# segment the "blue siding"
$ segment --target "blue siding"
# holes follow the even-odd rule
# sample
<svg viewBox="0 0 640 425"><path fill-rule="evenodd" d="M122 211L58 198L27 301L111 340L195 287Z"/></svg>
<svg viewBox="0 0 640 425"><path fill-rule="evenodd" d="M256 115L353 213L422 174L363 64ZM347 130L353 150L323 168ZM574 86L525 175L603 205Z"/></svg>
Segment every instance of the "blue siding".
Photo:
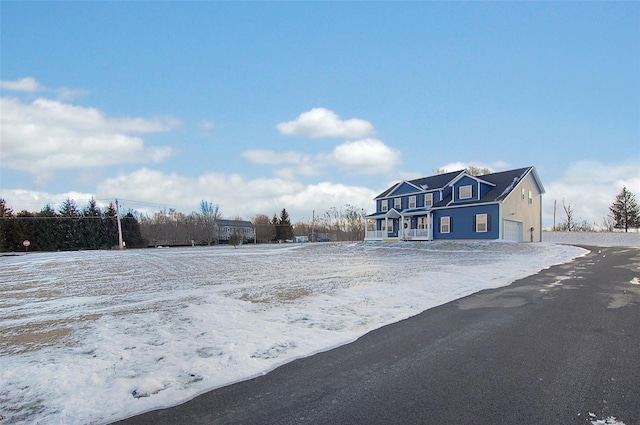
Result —
<svg viewBox="0 0 640 425"><path fill-rule="evenodd" d="M457 182L453 186L453 199L455 203L462 203L477 200L479 199L478 194L478 181L470 176L464 176ZM472 187L472 198L460 199L458 198L459 192L459 187L466 186L469 185Z"/></svg>
<svg viewBox="0 0 640 425"><path fill-rule="evenodd" d="M438 210L433 212L433 238L442 240L465 239L499 239L499 208L498 204L492 204L486 205ZM487 232L475 232L475 214L489 214L490 218L489 228ZM440 233L440 217L451 216L451 233Z"/></svg>
<svg viewBox="0 0 640 425"><path fill-rule="evenodd" d="M395 197L406 194L413 193L417 193L417 191L416 187L405 182L404 182L395 190L389 196Z"/></svg>
<svg viewBox="0 0 640 425"><path fill-rule="evenodd" d="M481 183L480 188L480 195L479 199L481 199L490 191L495 187L485 183Z"/></svg>

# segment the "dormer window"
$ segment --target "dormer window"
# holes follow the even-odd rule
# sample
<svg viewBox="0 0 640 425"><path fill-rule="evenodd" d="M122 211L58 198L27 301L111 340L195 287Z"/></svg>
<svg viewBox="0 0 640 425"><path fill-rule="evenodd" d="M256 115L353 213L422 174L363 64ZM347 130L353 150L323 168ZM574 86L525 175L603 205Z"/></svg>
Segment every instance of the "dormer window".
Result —
<svg viewBox="0 0 640 425"><path fill-rule="evenodd" d="M395 198L394 201L394 208L398 210L401 209L401 198Z"/></svg>
<svg viewBox="0 0 640 425"><path fill-rule="evenodd" d="M463 186L460 186L458 190L458 198L461 199L468 199L472 197L472 185L467 185Z"/></svg>

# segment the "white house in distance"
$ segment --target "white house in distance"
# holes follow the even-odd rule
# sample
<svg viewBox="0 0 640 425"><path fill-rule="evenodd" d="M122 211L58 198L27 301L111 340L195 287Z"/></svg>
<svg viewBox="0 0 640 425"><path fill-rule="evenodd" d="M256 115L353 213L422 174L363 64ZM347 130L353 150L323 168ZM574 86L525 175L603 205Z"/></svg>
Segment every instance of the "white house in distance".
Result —
<svg viewBox="0 0 640 425"><path fill-rule="evenodd" d="M376 197L376 213L367 216L368 222L365 240L401 241L406 240L476 240L503 239L521 242L540 242L542 237L542 196L545 191L534 166L473 177L465 170L436 175L397 183Z"/></svg>
<svg viewBox="0 0 640 425"><path fill-rule="evenodd" d="M250 221L242 220L233 220L217 219L218 233L218 239L220 243L228 243L230 237L235 231L239 234L244 242L255 242L256 235L255 230L255 226Z"/></svg>

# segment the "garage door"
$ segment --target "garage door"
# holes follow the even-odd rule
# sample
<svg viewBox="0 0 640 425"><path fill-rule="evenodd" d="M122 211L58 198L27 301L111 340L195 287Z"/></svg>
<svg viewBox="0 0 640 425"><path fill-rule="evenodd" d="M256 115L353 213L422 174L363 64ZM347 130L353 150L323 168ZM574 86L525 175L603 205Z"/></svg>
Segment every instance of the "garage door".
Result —
<svg viewBox="0 0 640 425"><path fill-rule="evenodd" d="M509 220L504 220L503 227L504 239L519 242L523 242L523 223Z"/></svg>

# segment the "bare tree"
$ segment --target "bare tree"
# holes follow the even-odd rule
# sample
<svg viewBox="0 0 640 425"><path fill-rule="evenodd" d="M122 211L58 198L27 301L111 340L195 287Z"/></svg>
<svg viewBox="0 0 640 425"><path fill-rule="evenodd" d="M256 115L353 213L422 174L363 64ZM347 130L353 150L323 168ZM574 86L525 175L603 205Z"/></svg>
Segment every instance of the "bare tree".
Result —
<svg viewBox="0 0 640 425"><path fill-rule="evenodd" d="M263 214L258 214L251 220L254 225L256 236L256 241L260 243L267 243L271 241L275 238L276 234L275 227L272 223L271 219L267 216Z"/></svg>
<svg viewBox="0 0 640 425"><path fill-rule="evenodd" d="M565 222L562 230L564 230L569 232L575 229L575 225L574 208L572 207L570 203L565 204L564 198L562 203L566 218L565 217Z"/></svg>
<svg viewBox="0 0 640 425"><path fill-rule="evenodd" d="M479 167L471 165L466 167L466 170L470 175L475 176L481 176L486 174L490 174L492 172L489 168L483 167Z"/></svg>
<svg viewBox="0 0 640 425"><path fill-rule="evenodd" d="M219 206L207 201L202 200L200 204L200 209L199 220L204 241L209 245L218 241L218 225L217 223L221 216L219 209Z"/></svg>

